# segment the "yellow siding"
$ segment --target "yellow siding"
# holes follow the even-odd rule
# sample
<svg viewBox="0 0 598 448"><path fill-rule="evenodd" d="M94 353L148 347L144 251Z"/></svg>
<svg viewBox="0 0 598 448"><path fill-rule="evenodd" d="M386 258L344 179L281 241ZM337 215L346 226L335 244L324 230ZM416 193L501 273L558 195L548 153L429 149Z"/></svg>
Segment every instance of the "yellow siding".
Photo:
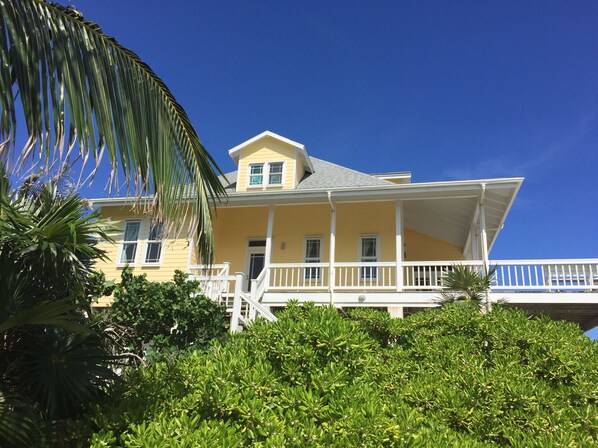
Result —
<svg viewBox="0 0 598 448"><path fill-rule="evenodd" d="M359 203L337 204L336 231L336 261L343 262L352 262L359 261L360 253L359 238L366 235L377 236L379 240L379 247L378 262L395 261L395 202L372 202L370 203Z"/></svg>
<svg viewBox="0 0 598 448"><path fill-rule="evenodd" d="M103 216L112 220L118 232L113 235L114 243L100 242L99 246L107 252L108 260L96 263L96 269L101 270L106 276L107 280L119 280L124 267L117 265L118 256L120 252L122 235L126 220L141 219L141 225L135 263L130 265L136 275L146 273L150 281L164 281L171 280L176 269L186 271L189 257L189 242L184 236L166 240L163 246L163 257L160 265L144 266L142 262L150 224L150 220L142 214L135 213L131 208L118 206L119 207L103 207L102 212ZM107 298L99 302L100 307L109 303L111 299Z"/></svg>
<svg viewBox="0 0 598 448"><path fill-rule="evenodd" d="M395 202L336 204L336 262L358 262L360 255L359 236L374 235L379 238L378 260L384 262L395 261ZM322 262L329 260L330 208L328 204L313 205L275 206L271 262L276 263L296 263L304 261L304 241L306 237L322 237ZM246 272L246 255L248 239L266 239L268 215L268 206L256 207L218 208L213 217L213 223L215 239L215 264L229 262L231 272ZM97 268L103 271L108 279L119 280L122 269L116 262L119 253L124 221L128 219L142 219L142 224L136 262L134 266L135 273L147 273L148 279L158 281L170 280L176 269L187 270L190 248L186 238L170 239L165 243L162 263L158 266L142 266L141 262L146 239L149 231L149 221L141 215L134 214L129 207L104 207L103 212L105 217L111 217L120 230L114 237L116 244L100 243L101 247L107 251L110 260L98 263ZM405 229L404 234L406 261L463 260L462 248L410 229ZM194 255L190 263L198 263Z"/></svg>
<svg viewBox="0 0 598 448"><path fill-rule="evenodd" d="M464 260L463 249L460 247L430 236L409 229L405 229L406 253L406 261L432 261L455 260Z"/></svg>
<svg viewBox="0 0 598 448"><path fill-rule="evenodd" d="M230 267L231 273L240 272L245 272L245 256L248 239L265 239L267 231L268 211L268 207L244 207L242 208L219 208L214 217L213 223L215 239L215 263L230 262Z"/></svg>
<svg viewBox="0 0 598 448"><path fill-rule="evenodd" d="M303 245L306 237L322 237L321 256L323 262L328 260L330 217L330 205L320 205L282 206L275 209L273 232L272 257L272 263L296 263L304 261L305 250Z"/></svg>
<svg viewBox="0 0 598 448"><path fill-rule="evenodd" d="M296 188L293 183L295 176L295 148L287 144L271 138L264 138L241 149L238 166L237 191L276 190ZM283 175L283 182L282 186L271 186L263 185L259 187L248 187L248 167L250 163L266 163L268 162L284 162ZM264 184L267 184L266 176L264 176Z"/></svg>

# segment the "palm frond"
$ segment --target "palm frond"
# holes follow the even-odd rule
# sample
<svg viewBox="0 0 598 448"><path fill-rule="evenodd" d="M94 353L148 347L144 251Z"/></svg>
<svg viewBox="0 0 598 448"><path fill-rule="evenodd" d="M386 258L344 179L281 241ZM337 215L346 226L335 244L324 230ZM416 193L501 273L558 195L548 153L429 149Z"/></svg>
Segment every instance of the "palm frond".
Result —
<svg viewBox="0 0 598 448"><path fill-rule="evenodd" d="M95 165L92 176L105 153L112 167L111 185L117 181L119 170L126 177L128 193L139 197L151 195L152 199L146 203L157 219L168 222L172 231L183 222L189 212L203 259L210 262L213 252L213 238L210 220L210 204L226 193L217 177L221 172L201 142L186 113L160 78L134 53L103 33L99 26L85 19L75 10L41 0L0 0L0 156L7 157L9 145L13 144L17 122L16 103L21 102L29 139L18 156L12 158L11 167L35 161L50 165L61 164L73 155L75 140L78 145L78 156L85 163L91 160ZM197 193L189 203L184 201L184 190L180 185L193 185Z"/></svg>
<svg viewBox="0 0 598 448"><path fill-rule="evenodd" d="M475 267L459 264L455 264L449 268L443 277L443 288L438 299L438 303L443 304L455 302L461 302L481 306L486 297L486 293L490 289L497 267L496 265L486 274L481 274Z"/></svg>

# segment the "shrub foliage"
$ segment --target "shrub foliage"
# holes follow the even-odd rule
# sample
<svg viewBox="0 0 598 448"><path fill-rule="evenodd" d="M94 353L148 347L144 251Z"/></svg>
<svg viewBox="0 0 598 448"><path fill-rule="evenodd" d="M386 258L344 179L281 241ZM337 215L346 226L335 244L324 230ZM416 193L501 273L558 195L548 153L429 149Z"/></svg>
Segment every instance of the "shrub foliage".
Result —
<svg viewBox="0 0 598 448"><path fill-rule="evenodd" d="M518 447L589 446L597 445L598 417L598 347L574 325L545 319L529 319L523 312L496 308L484 315L472 307L450 305L395 321L382 313L360 309L342 317L335 309L292 305L273 323L258 321L225 344L215 343L208 352L194 352L181 357L172 366L162 362L136 371L91 418L97 430L91 437L91 446L260 446L264 447L347 446L514 446Z"/></svg>
<svg viewBox="0 0 598 448"><path fill-rule="evenodd" d="M149 350L153 355L189 347L204 348L213 338L223 338L227 329L226 309L201 294L198 281L189 281L187 274L177 270L171 282L152 282L147 280L146 275L134 275L131 269L125 268L121 276L121 282L114 286L114 301L105 316L108 322L118 329L121 344L128 350L141 356Z"/></svg>

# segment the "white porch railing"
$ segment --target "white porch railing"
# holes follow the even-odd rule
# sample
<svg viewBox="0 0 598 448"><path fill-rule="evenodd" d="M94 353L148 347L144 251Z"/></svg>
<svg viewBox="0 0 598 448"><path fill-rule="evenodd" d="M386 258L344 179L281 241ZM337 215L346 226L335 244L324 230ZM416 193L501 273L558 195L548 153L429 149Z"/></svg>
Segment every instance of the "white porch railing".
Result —
<svg viewBox="0 0 598 448"><path fill-rule="evenodd" d="M543 291L550 292L573 291L598 291L598 259L574 259L570 260L512 260L492 261L491 265L498 265L492 286L492 290L501 291Z"/></svg>
<svg viewBox="0 0 598 448"><path fill-rule="evenodd" d="M272 291L281 290L328 290L329 270L329 263L305 263L279 264L270 264L269 270L270 274L270 279L268 289ZM263 274L267 270L264 269Z"/></svg>
<svg viewBox="0 0 598 448"><path fill-rule="evenodd" d="M402 284L397 284L397 264L393 262L335 262L332 289L339 292L350 291L434 291L443 289L443 276L456 264L467 265L482 273L484 264L480 261L460 260L458 261L432 261L402 262L399 269L402 269ZM598 291L598 259L573 259L569 260L498 260L490 261L490 266L497 266L491 289L495 291L524 292ZM269 283L265 290L269 292L320 291L329 291L330 265L326 263L274 263L269 266Z"/></svg>
<svg viewBox="0 0 598 448"><path fill-rule="evenodd" d="M190 272L189 279L199 281L202 294L226 307L227 312L231 314L230 331L234 332L239 331L258 316L270 321L276 320L275 316L264 306L259 301L266 288L267 271L265 268L256 279L252 281L252 291L250 295L242 290L244 273L229 274L230 263L215 265L194 265L189 268Z"/></svg>
<svg viewBox="0 0 598 448"><path fill-rule="evenodd" d="M230 266L229 262L224 264L202 265L193 265L189 267L189 279L198 281L203 294L210 299L223 305L230 311L232 308L234 295L233 290L231 285L234 284L235 276L229 274Z"/></svg>
<svg viewBox="0 0 598 448"><path fill-rule="evenodd" d="M473 269L481 273L483 272L483 264L480 260L471 261L466 259L461 261L406 262L402 263L403 269L404 282L402 289L408 291L429 291L442 290L444 286L443 280L445 275L455 264L459 264L469 266Z"/></svg>
<svg viewBox="0 0 598 448"><path fill-rule="evenodd" d="M396 289L396 263L392 262L362 262L358 263L348 262L335 263L335 290L350 290L354 289L365 290L381 290Z"/></svg>
<svg viewBox="0 0 598 448"><path fill-rule="evenodd" d="M482 273L484 267L481 261L412 261L400 263L399 268L401 284L397 284L397 264L393 262L375 262L335 263L331 272L329 263L275 263L264 269L251 283L251 294L242 290L244 273L229 274L229 263L209 266L192 266L190 277L199 281L205 295L226 306L231 315L231 331L237 331L259 316L271 321L277 318L260 302L266 292L322 292L326 291L347 292L369 291L374 292L393 292L437 291L442 289L444 276L456 264L468 265ZM544 292L548 293L571 292L598 292L598 259L567 260L501 260L491 261L490 266L497 266L490 290L501 292Z"/></svg>

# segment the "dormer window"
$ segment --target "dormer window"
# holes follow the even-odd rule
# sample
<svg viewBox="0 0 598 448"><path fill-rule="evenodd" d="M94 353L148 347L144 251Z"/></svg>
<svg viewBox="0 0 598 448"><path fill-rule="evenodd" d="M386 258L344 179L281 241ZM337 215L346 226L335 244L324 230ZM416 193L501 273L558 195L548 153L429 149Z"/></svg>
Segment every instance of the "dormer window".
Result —
<svg viewBox="0 0 598 448"><path fill-rule="evenodd" d="M263 183L263 178L264 164L249 164L249 186L261 186Z"/></svg>
<svg viewBox="0 0 598 448"><path fill-rule="evenodd" d="M275 186L282 186L283 182L284 166L284 162L271 162L267 163L251 163L248 167L248 187ZM267 179L267 185L265 182Z"/></svg>
<svg viewBox="0 0 598 448"><path fill-rule="evenodd" d="M269 163L269 185L281 185L282 183L283 166L283 162Z"/></svg>

